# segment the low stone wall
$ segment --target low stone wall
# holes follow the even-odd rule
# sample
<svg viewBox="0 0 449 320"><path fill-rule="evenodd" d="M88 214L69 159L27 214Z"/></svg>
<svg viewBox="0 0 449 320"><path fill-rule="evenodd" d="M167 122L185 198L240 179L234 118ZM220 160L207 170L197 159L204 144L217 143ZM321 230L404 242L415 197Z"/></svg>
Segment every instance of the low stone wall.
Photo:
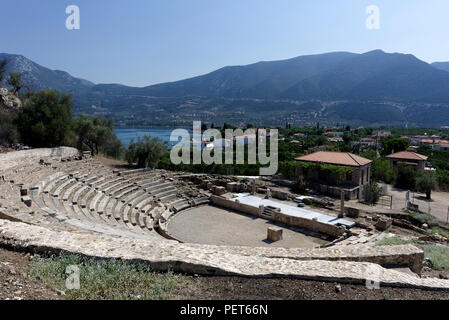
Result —
<svg viewBox="0 0 449 320"><path fill-rule="evenodd" d="M270 220L283 223L291 226L303 228L313 231L329 235L333 237L340 237L345 231L345 229L340 227L329 224L323 223L315 220L292 216L288 215L278 212L274 212ZM212 203L218 206L242 212L260 217L265 219L269 218L260 214L258 206L256 207L244 204L221 197L213 195L211 198Z"/></svg>
<svg viewBox="0 0 449 320"><path fill-rule="evenodd" d="M320 222L315 220L299 217L292 216L281 213L274 212L273 215L272 220L286 224L291 226L303 228L313 231L329 235L336 238L342 236L345 231L344 228Z"/></svg>
<svg viewBox="0 0 449 320"><path fill-rule="evenodd" d="M219 196L213 195L212 194L211 199L212 203L218 206L234 210L261 217L259 210L259 208L244 204L230 200L227 199Z"/></svg>

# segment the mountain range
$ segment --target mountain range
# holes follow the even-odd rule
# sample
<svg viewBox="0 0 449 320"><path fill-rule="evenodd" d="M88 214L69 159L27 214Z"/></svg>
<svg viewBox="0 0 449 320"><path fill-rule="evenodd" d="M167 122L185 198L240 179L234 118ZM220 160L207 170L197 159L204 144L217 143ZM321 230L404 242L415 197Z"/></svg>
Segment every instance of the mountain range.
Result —
<svg viewBox="0 0 449 320"><path fill-rule="evenodd" d="M391 53L376 50L362 54L339 52L302 56L286 60L262 62L243 66L228 66L204 75L184 80L138 88L115 84L95 84L89 81L73 77L64 71L50 70L20 55L0 54L0 59L8 59L7 71L21 72L25 81L35 90L49 88L73 94L77 112L82 112L112 117L123 123L133 124L190 122L197 119L210 122L237 121L273 124L282 124L287 121L299 124L343 122L354 124L418 125L422 126L449 125L449 62L438 62L429 64L409 54Z"/></svg>

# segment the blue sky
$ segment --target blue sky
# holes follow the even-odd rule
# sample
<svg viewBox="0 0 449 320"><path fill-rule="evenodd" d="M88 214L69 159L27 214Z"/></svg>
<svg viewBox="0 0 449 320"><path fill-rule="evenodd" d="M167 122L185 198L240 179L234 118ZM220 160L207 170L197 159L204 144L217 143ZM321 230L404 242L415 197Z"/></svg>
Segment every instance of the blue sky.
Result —
<svg viewBox="0 0 449 320"><path fill-rule="evenodd" d="M338 51L364 52L376 49L392 52L410 53L427 62L449 61L449 42L447 36L449 29L449 0L405 0L401 1L381 0L163 0L2 0L0 52L21 54L46 67L67 71L73 75L99 83L119 83L136 86L141 86L182 79L206 73L227 65L242 65L256 62L291 58L299 55ZM81 13L81 29L69 31L65 27L65 8L69 5L78 5ZM365 12L367 5L377 5L380 10L381 30L369 30L364 26L367 16Z"/></svg>

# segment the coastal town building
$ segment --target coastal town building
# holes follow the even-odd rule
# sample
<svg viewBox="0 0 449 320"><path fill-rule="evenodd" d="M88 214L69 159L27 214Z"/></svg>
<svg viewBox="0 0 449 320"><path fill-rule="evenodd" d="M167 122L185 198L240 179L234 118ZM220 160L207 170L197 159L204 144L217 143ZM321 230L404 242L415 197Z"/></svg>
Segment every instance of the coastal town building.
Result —
<svg viewBox="0 0 449 320"><path fill-rule="evenodd" d="M399 152L391 154L387 156L387 159L389 159L391 169L392 168L396 168L401 165L405 165L412 166L417 170L425 170L426 164L428 157L414 152L404 151L400 152Z"/></svg>
<svg viewBox="0 0 449 320"><path fill-rule="evenodd" d="M347 152L318 151L314 153L302 156L294 159L299 162L321 164L328 164L348 168L344 181L340 181L336 186L335 183L330 183L324 179L319 179L316 172L308 172L305 178L308 179L315 188L324 193L339 197L343 190L347 199L361 199L363 196L363 190L366 185L370 183L371 165L372 161L363 157Z"/></svg>

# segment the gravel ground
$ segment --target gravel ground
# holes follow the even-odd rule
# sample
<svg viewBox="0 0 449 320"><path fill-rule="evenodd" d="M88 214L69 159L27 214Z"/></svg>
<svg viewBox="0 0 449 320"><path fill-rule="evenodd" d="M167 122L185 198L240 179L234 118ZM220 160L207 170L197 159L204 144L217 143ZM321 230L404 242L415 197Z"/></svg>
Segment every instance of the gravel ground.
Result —
<svg viewBox="0 0 449 320"><path fill-rule="evenodd" d="M48 287L38 279L27 276L27 272L30 264L30 256L0 248L0 300L58 300L64 298L60 294Z"/></svg>

